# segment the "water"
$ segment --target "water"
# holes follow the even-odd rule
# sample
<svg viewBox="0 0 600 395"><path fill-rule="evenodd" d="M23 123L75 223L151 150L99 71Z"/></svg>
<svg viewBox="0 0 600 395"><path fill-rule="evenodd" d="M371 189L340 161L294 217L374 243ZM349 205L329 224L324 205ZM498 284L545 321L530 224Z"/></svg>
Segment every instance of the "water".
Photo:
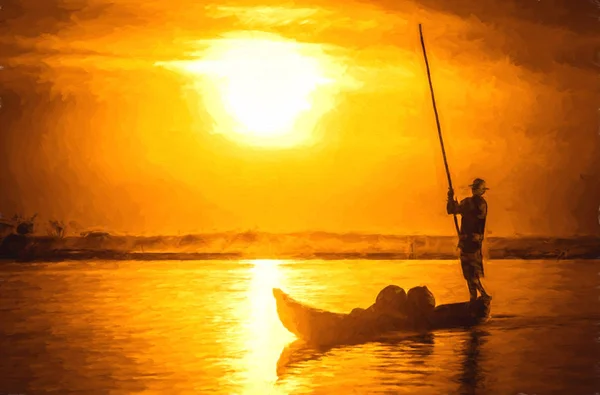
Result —
<svg viewBox="0 0 600 395"><path fill-rule="evenodd" d="M0 269L0 393L53 394L346 394L358 393L421 394L599 394L600 338L599 261L499 261L486 263L487 285L493 296L493 320L477 329L443 331L417 336L393 335L388 341L326 350L311 350L296 341L278 322L270 288L280 286L298 299L331 310L346 312L357 306L368 307L382 287L393 282L406 288L425 283L434 292L438 304L466 300L467 293L457 262L425 261L355 261L151 262L87 262L30 265L4 264Z"/></svg>

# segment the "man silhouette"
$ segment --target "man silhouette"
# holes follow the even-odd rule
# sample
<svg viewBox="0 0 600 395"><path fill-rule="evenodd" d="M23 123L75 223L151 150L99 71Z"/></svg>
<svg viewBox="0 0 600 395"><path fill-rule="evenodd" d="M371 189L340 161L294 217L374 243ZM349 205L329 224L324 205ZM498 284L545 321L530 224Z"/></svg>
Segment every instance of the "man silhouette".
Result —
<svg viewBox="0 0 600 395"><path fill-rule="evenodd" d="M476 178L470 186L472 191L472 196L464 199L459 203L454 197L454 191L450 188L448 192L447 214L461 214L461 224L459 241L460 257L462 272L468 286L471 301L476 300L478 291L483 298L490 300L491 298L485 290L480 280L484 275L483 261L481 248L484 237L485 226L487 214L487 203L483 196L488 189L484 180Z"/></svg>

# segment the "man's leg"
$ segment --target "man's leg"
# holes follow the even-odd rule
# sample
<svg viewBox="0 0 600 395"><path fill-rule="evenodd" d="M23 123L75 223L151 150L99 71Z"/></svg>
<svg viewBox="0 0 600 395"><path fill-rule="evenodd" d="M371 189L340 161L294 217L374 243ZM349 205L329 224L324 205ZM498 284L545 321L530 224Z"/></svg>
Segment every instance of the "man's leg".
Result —
<svg viewBox="0 0 600 395"><path fill-rule="evenodd" d="M482 297L489 299L491 299L491 296L488 294L487 293L484 288L479 277L476 277L473 282L476 289L480 293Z"/></svg>
<svg viewBox="0 0 600 395"><path fill-rule="evenodd" d="M461 253L461 266L463 275L467 283L471 301L477 299L477 286L474 281L475 275L471 262L470 258L468 254Z"/></svg>
<svg viewBox="0 0 600 395"><path fill-rule="evenodd" d="M472 264L474 268L474 274L473 281L476 288L483 298L492 299L487 293L484 288L481 282L481 278L484 274L483 267L483 258L481 250L474 254Z"/></svg>
<svg viewBox="0 0 600 395"><path fill-rule="evenodd" d="M473 278L468 278L467 281L467 283L469 291L470 296L470 300L473 301L477 299L477 286L475 282L474 283Z"/></svg>

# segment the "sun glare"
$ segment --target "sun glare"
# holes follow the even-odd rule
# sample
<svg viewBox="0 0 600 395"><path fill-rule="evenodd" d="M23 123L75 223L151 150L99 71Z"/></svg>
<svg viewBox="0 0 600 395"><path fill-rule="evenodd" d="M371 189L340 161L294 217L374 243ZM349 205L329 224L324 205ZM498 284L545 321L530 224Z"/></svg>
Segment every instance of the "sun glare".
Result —
<svg viewBox="0 0 600 395"><path fill-rule="evenodd" d="M208 41L208 49L201 53L197 61L172 62L178 68L195 76L195 81L208 111L212 117L217 131L237 141L256 146L288 147L314 142L314 129L320 117L332 107L336 85L334 76L339 76L340 70L317 44L303 44L266 33L245 33Z"/></svg>
<svg viewBox="0 0 600 395"><path fill-rule="evenodd" d="M284 346L295 338L279 322L272 293L272 288L281 286L282 275L279 266L284 261L276 260L254 260L248 262L253 265L252 271L252 279L247 294L247 299L250 304L245 307L249 317L246 323L247 333L247 339L245 347L248 352L245 360L246 382L246 393L259 394L274 393L274 385L277 380L276 367L279 356Z"/></svg>

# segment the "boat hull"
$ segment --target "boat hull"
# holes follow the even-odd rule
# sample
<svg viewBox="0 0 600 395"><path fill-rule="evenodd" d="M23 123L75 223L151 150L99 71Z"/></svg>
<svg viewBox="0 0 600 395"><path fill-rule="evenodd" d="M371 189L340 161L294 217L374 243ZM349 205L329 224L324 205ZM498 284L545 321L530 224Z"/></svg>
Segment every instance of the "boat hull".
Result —
<svg viewBox="0 0 600 395"><path fill-rule="evenodd" d="M331 312L315 308L295 300L280 289L274 288L273 293L276 303L278 316L284 327L299 338L309 343L322 345L359 343L376 340L387 333L400 331L409 332L473 326L481 324L489 318L490 310L490 302L480 298L472 302L457 303L441 305L435 308L433 315L425 325L416 323L403 315L377 314L368 309L355 313L347 314Z"/></svg>

